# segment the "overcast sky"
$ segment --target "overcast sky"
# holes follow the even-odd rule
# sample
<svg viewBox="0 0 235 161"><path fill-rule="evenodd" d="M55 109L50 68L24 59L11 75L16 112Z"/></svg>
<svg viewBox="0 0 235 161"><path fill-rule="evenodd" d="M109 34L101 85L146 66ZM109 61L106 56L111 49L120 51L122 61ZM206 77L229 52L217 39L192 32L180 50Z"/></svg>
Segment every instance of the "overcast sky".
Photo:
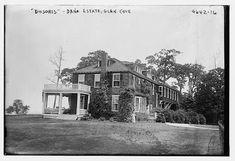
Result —
<svg viewBox="0 0 235 161"><path fill-rule="evenodd" d="M42 108L42 91L44 83L49 83L46 78L53 73L53 66L48 62L49 57L55 53L60 46L65 50L64 56L65 60L63 67L75 67L82 56L86 56L89 52L101 49L106 51L111 56L120 60L133 61L137 59L144 61L146 57L157 52L162 49L175 49L184 52L176 58L178 63L198 63L206 67L207 70L217 67L223 67L224 56L223 33L223 8L218 6L124 6L42 6L7 6L5 23L6 27L5 37L6 75L6 106L13 103L13 99L22 99L24 103L31 106L31 113L40 113ZM116 9L117 13L83 13L82 9L99 9L103 12L103 9ZM35 14L35 10L44 10L48 9L55 10L57 14ZM205 10L210 13L204 14L195 14L191 10ZM75 9L79 10L79 13L67 14L67 9ZM132 13L120 14L120 9L130 10Z"/></svg>

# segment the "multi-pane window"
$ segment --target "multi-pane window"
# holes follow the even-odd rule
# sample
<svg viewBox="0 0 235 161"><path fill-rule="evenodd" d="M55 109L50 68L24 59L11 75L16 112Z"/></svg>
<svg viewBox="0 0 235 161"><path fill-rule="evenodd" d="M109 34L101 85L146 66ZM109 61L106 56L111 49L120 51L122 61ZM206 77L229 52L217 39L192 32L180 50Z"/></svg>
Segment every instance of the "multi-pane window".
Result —
<svg viewBox="0 0 235 161"><path fill-rule="evenodd" d="M100 74L95 74L94 81L94 87L96 88L100 87Z"/></svg>
<svg viewBox="0 0 235 161"><path fill-rule="evenodd" d="M165 86L164 89L164 97L167 97L167 91Z"/></svg>
<svg viewBox="0 0 235 161"><path fill-rule="evenodd" d="M84 84L85 80L85 74L79 74L78 77L78 83L83 84Z"/></svg>
<svg viewBox="0 0 235 161"><path fill-rule="evenodd" d="M113 84L112 82L113 87L120 87L120 73L114 73L113 76Z"/></svg>
<svg viewBox="0 0 235 161"><path fill-rule="evenodd" d="M141 97L135 97L135 112L139 112L140 108L141 101L140 103L141 100Z"/></svg>
<svg viewBox="0 0 235 161"><path fill-rule="evenodd" d="M152 94L153 96L155 92L154 85L155 84L152 84Z"/></svg>
<svg viewBox="0 0 235 161"><path fill-rule="evenodd" d="M139 86L140 84L140 78L136 77L136 81Z"/></svg>
<svg viewBox="0 0 235 161"><path fill-rule="evenodd" d="M169 88L167 88L167 98L169 98L170 92L169 93Z"/></svg>
<svg viewBox="0 0 235 161"><path fill-rule="evenodd" d="M169 96L170 94L169 98L171 99L171 94L172 90L170 88L169 90Z"/></svg>
<svg viewBox="0 0 235 161"><path fill-rule="evenodd" d="M112 111L118 111L118 107L119 95L112 95Z"/></svg>
<svg viewBox="0 0 235 161"><path fill-rule="evenodd" d="M160 96L163 96L163 86L159 86L158 89Z"/></svg>
<svg viewBox="0 0 235 161"><path fill-rule="evenodd" d="M167 88L168 92L168 97L166 98L170 98L170 95L171 93L169 88Z"/></svg>

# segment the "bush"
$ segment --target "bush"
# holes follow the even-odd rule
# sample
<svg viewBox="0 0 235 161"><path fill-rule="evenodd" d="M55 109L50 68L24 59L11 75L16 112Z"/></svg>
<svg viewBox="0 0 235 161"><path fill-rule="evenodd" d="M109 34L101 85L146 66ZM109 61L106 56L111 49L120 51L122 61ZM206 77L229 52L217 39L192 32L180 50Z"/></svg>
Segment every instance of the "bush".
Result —
<svg viewBox="0 0 235 161"><path fill-rule="evenodd" d="M160 122L165 123L166 121L165 117L163 113L158 113L157 115L156 122Z"/></svg>
<svg viewBox="0 0 235 161"><path fill-rule="evenodd" d="M93 117L88 114L85 114L80 120L84 121L88 121L93 119Z"/></svg>
<svg viewBox="0 0 235 161"><path fill-rule="evenodd" d="M118 121L118 118L114 116L115 117L111 117L109 120L109 121L114 122Z"/></svg>
<svg viewBox="0 0 235 161"><path fill-rule="evenodd" d="M173 118L174 122L179 123L189 123L189 118L188 114L185 110L181 109L180 109L176 111L175 110L173 114Z"/></svg>
<svg viewBox="0 0 235 161"><path fill-rule="evenodd" d="M106 120L105 117L101 117L100 116L99 121L105 121Z"/></svg>
<svg viewBox="0 0 235 161"><path fill-rule="evenodd" d="M72 114L72 109L70 108L66 109L64 109L63 114Z"/></svg>
<svg viewBox="0 0 235 161"><path fill-rule="evenodd" d="M165 116L166 122L174 122L173 117L174 111L169 109L165 109L163 112L164 116Z"/></svg>
<svg viewBox="0 0 235 161"><path fill-rule="evenodd" d="M189 123L195 124L199 124L199 117L197 113L193 111L188 111L189 121Z"/></svg>
<svg viewBox="0 0 235 161"><path fill-rule="evenodd" d="M136 115L135 118L136 116L136 121L148 121L148 114L144 113L138 113L140 112L136 113Z"/></svg>
<svg viewBox="0 0 235 161"><path fill-rule="evenodd" d="M108 118L112 117L113 113L111 110L111 106L110 101L107 101L106 94L101 90L96 90L98 91L93 91L91 96L91 100L89 106L89 113L91 113L91 116L98 119L98 118L103 117L107 119L110 119Z"/></svg>
<svg viewBox="0 0 235 161"><path fill-rule="evenodd" d="M206 117L205 119L204 115L200 114L198 114L199 119L199 123L202 124L206 124Z"/></svg>
<svg viewBox="0 0 235 161"><path fill-rule="evenodd" d="M123 122L132 122L132 117L134 110L134 90L129 88L125 88L127 89L124 89L121 93L119 97L119 106L118 117L118 121Z"/></svg>

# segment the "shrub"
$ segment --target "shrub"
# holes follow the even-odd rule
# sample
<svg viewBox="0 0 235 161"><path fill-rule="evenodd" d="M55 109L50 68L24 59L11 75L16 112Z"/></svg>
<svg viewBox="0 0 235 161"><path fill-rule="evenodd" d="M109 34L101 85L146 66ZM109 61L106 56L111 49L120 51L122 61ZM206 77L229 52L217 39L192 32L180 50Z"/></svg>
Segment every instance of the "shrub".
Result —
<svg viewBox="0 0 235 161"><path fill-rule="evenodd" d="M80 120L85 121L92 120L94 118L88 114L86 114L82 117L81 118Z"/></svg>
<svg viewBox="0 0 235 161"><path fill-rule="evenodd" d="M136 113L136 117L135 115L137 121L148 121L148 114L144 113L138 113L140 112Z"/></svg>
<svg viewBox="0 0 235 161"><path fill-rule="evenodd" d="M197 113L193 111L188 111L189 121L189 123L196 124L200 123L199 122L199 117Z"/></svg>
<svg viewBox="0 0 235 161"><path fill-rule="evenodd" d="M160 122L165 123L166 121L165 117L163 113L158 113L157 115L156 122Z"/></svg>
<svg viewBox="0 0 235 161"><path fill-rule="evenodd" d="M166 122L174 122L173 117L174 111L169 109L165 109L163 112L164 116L165 116Z"/></svg>
<svg viewBox="0 0 235 161"><path fill-rule="evenodd" d="M70 108L66 109L64 109L63 114L72 114L72 109Z"/></svg>
<svg viewBox="0 0 235 161"><path fill-rule="evenodd" d="M105 117L101 117L100 116L99 121L105 121L106 120Z"/></svg>
<svg viewBox="0 0 235 161"><path fill-rule="evenodd" d="M118 121L123 122L132 122L132 117L134 110L134 90L129 88L125 88L127 89L124 89L121 93L119 97L119 106L118 117Z"/></svg>
<svg viewBox="0 0 235 161"><path fill-rule="evenodd" d="M113 112L111 110L111 106L110 101L108 101L106 100L106 96L105 92L104 92L101 90L96 90L98 91L93 91L91 96L91 100L89 106L89 113L91 113L91 116L95 118L98 118L103 117L107 119L110 119L108 118L112 117Z"/></svg>
<svg viewBox="0 0 235 161"><path fill-rule="evenodd" d="M200 114L198 114L199 119L199 123L202 124L206 124L206 117L205 119L204 115Z"/></svg>
<svg viewBox="0 0 235 161"><path fill-rule="evenodd" d="M109 120L109 121L114 122L118 121L118 118L114 116L115 117L111 117Z"/></svg>

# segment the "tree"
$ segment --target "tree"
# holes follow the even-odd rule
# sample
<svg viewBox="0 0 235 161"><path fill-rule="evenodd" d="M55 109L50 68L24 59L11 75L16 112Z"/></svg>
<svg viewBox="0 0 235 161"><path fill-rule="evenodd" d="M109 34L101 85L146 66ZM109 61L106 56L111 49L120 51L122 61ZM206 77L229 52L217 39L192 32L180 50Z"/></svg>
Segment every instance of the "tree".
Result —
<svg viewBox="0 0 235 161"><path fill-rule="evenodd" d="M55 86L58 87L58 85L61 80L61 75L62 65L62 61L64 61L63 54L64 52L62 47L60 47L56 53L55 54L55 55L49 58L49 62L54 66L55 66L54 74L54 78L53 76L54 79L51 78L48 78L48 80L57 85ZM55 108L57 96L55 95L53 108ZM56 79L57 80L53 80L55 79Z"/></svg>
<svg viewBox="0 0 235 161"><path fill-rule="evenodd" d="M197 86L198 86L201 81L202 76L205 74L204 68L205 68L204 66L197 64L185 64L184 67L186 72L186 76L188 79L188 85L189 89L188 93L193 96L196 91L195 91Z"/></svg>
<svg viewBox="0 0 235 161"><path fill-rule="evenodd" d="M187 80L186 79L187 67L184 65L179 64L175 63L174 68L174 75L173 77L178 81L173 83L175 84L173 85L177 85L179 87L180 93L182 93L182 89L183 89Z"/></svg>
<svg viewBox="0 0 235 161"><path fill-rule="evenodd" d="M64 68L61 72L61 80L62 84L71 84L72 82L73 73L75 70L75 68Z"/></svg>
<svg viewBox="0 0 235 161"><path fill-rule="evenodd" d="M61 80L63 84L71 84L72 82L73 72L77 69L79 69L84 68L88 66L97 64L97 61L101 59L101 54L105 52L106 51L100 50L96 50L98 51L89 52L88 55L89 56L83 57L80 58L80 62L78 63L76 68L64 68L61 73Z"/></svg>
<svg viewBox="0 0 235 161"><path fill-rule="evenodd" d="M97 51L90 52L89 51L88 56L84 57L82 57L81 56L80 61L77 65L77 69L83 68L89 66L93 65L97 63L97 61L101 59L101 55L105 52L106 53L105 51L101 50L95 50Z"/></svg>
<svg viewBox="0 0 235 161"><path fill-rule="evenodd" d="M6 110L7 111L5 112L10 114L14 112L17 114L27 114L28 111L30 107L27 105L24 106L22 100L18 99L16 99L15 101L14 99L13 105L8 107Z"/></svg>
<svg viewBox="0 0 235 161"><path fill-rule="evenodd" d="M202 77L202 82L198 85L197 90L195 94L195 103L197 108L195 109L198 113L202 113L206 118L207 122L212 123L217 123L218 119L224 119L219 117L223 116L224 107L224 69L220 68L216 68L216 69L211 70L206 74Z"/></svg>
<svg viewBox="0 0 235 161"><path fill-rule="evenodd" d="M146 58L147 62L149 65L153 65L157 67L157 78L159 75L161 81L164 83L170 78L174 76L174 70L175 60L175 56L181 53L181 52L174 49L166 50L168 49L163 49L157 53L153 54L155 55L151 55L147 57Z"/></svg>

